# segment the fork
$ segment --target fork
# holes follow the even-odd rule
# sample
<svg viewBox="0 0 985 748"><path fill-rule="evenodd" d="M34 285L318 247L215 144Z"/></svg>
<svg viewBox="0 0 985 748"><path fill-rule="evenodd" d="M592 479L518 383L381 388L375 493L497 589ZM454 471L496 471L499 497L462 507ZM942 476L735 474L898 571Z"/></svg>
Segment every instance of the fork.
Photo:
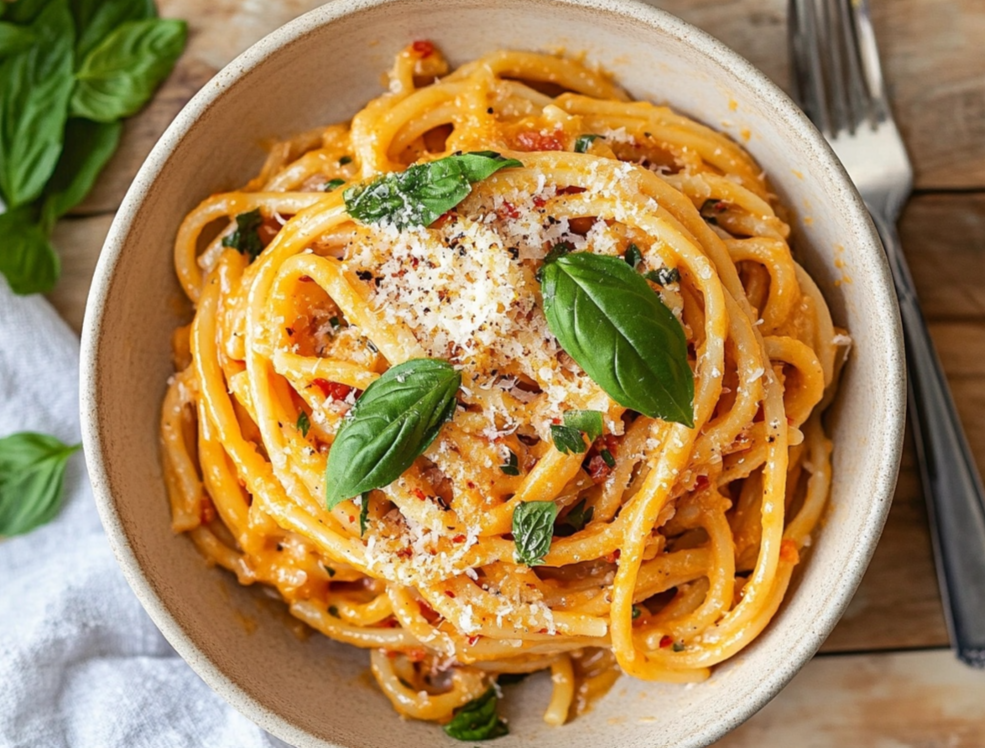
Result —
<svg viewBox="0 0 985 748"><path fill-rule="evenodd" d="M866 203L886 251L900 305L908 368L909 405L924 492L928 506L939 585L952 646L963 663L985 668L985 493L915 292L913 280L900 246L896 222L912 187L913 171L889 106L867 0L790 0L789 38L796 94L803 108L841 160Z"/></svg>

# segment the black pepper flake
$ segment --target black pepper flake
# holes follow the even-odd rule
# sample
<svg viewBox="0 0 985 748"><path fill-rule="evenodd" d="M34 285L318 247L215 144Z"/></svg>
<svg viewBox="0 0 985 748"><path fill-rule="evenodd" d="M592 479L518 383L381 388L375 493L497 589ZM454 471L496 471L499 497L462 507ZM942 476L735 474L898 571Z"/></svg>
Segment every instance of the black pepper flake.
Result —
<svg viewBox="0 0 985 748"><path fill-rule="evenodd" d="M516 247L509 247L507 250L513 260L517 260L519 257L519 249Z"/></svg>
<svg viewBox="0 0 985 748"><path fill-rule="evenodd" d="M374 278L373 274L369 271L363 270L359 270L356 274L359 279L366 281L372 280Z"/></svg>
<svg viewBox="0 0 985 748"><path fill-rule="evenodd" d="M293 336L294 334L294 329L290 327L285 328L285 329L288 336Z"/></svg>

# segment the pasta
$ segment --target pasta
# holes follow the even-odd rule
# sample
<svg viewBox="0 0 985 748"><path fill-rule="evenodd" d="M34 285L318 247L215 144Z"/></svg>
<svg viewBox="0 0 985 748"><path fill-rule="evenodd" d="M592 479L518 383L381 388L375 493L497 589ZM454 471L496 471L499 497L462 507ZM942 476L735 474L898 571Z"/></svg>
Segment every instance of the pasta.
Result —
<svg viewBox="0 0 985 748"><path fill-rule="evenodd" d="M831 480L831 445L821 421L850 338L833 324L819 289L791 254L784 214L758 166L736 142L665 107L631 100L608 76L574 59L523 52L496 52L453 70L429 42L415 42L396 57L388 91L351 119L275 144L258 176L237 191L210 196L184 219L175 244L176 275L194 307L193 321L173 335L175 367L162 408L163 458L175 532L187 533L207 559L235 574L241 583L274 587L298 619L335 640L370 650L372 674L396 709L405 716L452 726L472 718L470 739L500 735L491 685L548 669L554 689L544 720L558 726L580 713L622 673L649 680L692 683L752 642L774 616L823 509ZM563 292L596 301L610 324L663 325L664 348L634 349L646 366L668 366L666 377L628 378L626 340L609 340L596 317L564 306ZM449 383L432 429L413 443L411 409L396 412L387 396L407 378L433 375ZM639 303L573 281L577 261L607 270ZM379 463L352 434L375 406L405 431L368 430L366 439L384 440ZM372 484L359 470L399 464L408 466ZM687 407L677 416L666 415L674 396ZM424 360L432 369L400 368Z"/></svg>

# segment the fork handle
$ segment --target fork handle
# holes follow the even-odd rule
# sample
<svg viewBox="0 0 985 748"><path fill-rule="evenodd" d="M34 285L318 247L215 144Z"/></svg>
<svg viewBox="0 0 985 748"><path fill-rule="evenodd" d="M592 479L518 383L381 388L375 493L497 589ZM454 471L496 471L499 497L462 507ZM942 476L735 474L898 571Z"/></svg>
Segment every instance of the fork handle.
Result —
<svg viewBox="0 0 985 748"><path fill-rule="evenodd" d="M899 300L908 366L909 410L914 428L915 442L930 522L940 590L952 645L961 661L973 666L985 668L985 491L957 413L946 379L918 302L911 274L904 258L895 225L872 210L872 216L886 249Z"/></svg>

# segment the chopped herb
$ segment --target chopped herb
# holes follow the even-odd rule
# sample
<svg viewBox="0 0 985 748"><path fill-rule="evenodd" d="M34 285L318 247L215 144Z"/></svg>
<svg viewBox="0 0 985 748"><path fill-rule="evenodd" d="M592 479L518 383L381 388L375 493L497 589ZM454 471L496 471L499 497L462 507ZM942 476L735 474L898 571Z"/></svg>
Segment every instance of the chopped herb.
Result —
<svg viewBox="0 0 985 748"><path fill-rule="evenodd" d="M470 702L456 711L451 721L442 728L450 737L464 741L479 741L497 738L508 734L508 728L506 722L499 717L496 709L498 702L495 689L491 688L480 697Z"/></svg>
<svg viewBox="0 0 985 748"><path fill-rule="evenodd" d="M724 201L713 199L705 200L700 209L701 216L710 224L717 225L717 217L728 209L728 204Z"/></svg>
<svg viewBox="0 0 985 748"><path fill-rule="evenodd" d="M512 533L514 537L515 549L514 558L517 563L532 566L544 564L544 557L549 552L553 533L554 523L558 510L554 501L532 501L519 504L513 511L512 522Z"/></svg>
<svg viewBox="0 0 985 748"><path fill-rule="evenodd" d="M642 609L636 605L632 605L632 620L638 619L642 614Z"/></svg>
<svg viewBox="0 0 985 748"><path fill-rule="evenodd" d="M336 178L329 181L325 183L323 187L323 191L328 192L332 191L345 184L345 179Z"/></svg>
<svg viewBox="0 0 985 748"><path fill-rule="evenodd" d="M335 605L331 605L328 609L328 613L332 616L336 618L340 618L338 609Z"/></svg>
<svg viewBox="0 0 985 748"><path fill-rule="evenodd" d="M330 578L333 578L336 574L335 568L325 565L323 567Z"/></svg>
<svg viewBox="0 0 985 748"><path fill-rule="evenodd" d="M224 246L233 248L242 254L248 256L251 262L256 259L263 250L263 246L258 234L258 230L264 221L259 208L237 215L235 219L237 227L232 233L224 237L221 243Z"/></svg>
<svg viewBox="0 0 985 748"><path fill-rule="evenodd" d="M575 428L568 426L552 424L550 428L553 442L558 451L565 454L577 454L584 453L587 449L583 440L581 431Z"/></svg>
<svg viewBox="0 0 985 748"><path fill-rule="evenodd" d="M609 468L615 467L616 462L614 457L608 449L602 449L599 453L602 459Z"/></svg>
<svg viewBox="0 0 985 748"><path fill-rule="evenodd" d="M672 646L672 650L675 652L679 652L684 651L685 647L683 643L677 642L675 641Z"/></svg>
<svg viewBox="0 0 985 748"><path fill-rule="evenodd" d="M630 243L625 251L624 258L629 265L633 268L636 269L643 260L641 251L635 243Z"/></svg>
<svg viewBox="0 0 985 748"><path fill-rule="evenodd" d="M309 417L305 411L301 411L297 419L296 426L297 430L301 432L302 436L306 437L310 428L310 421Z"/></svg>
<svg viewBox="0 0 985 748"><path fill-rule="evenodd" d="M591 145L593 141L603 136L596 134L583 134L576 139L574 146L574 151L578 153L585 153Z"/></svg>
<svg viewBox="0 0 985 748"><path fill-rule="evenodd" d="M367 527L368 521L369 497L369 492L362 494L361 501L359 519L360 533L360 537L364 536Z"/></svg>
<svg viewBox="0 0 985 748"><path fill-rule="evenodd" d="M560 523L555 526L554 534L559 537L567 537L581 530L592 520L594 513L594 507L586 507L586 499L582 499L573 507L568 512Z"/></svg>
<svg viewBox="0 0 985 748"><path fill-rule="evenodd" d="M338 316L333 316L329 321L332 328L337 330L340 326L340 320Z"/></svg>
<svg viewBox="0 0 985 748"><path fill-rule="evenodd" d="M588 436L589 440L593 442L601 436L603 431L603 422L602 413L598 411L588 410L569 410L564 412L563 418L565 426L576 429L584 433Z"/></svg>
<svg viewBox="0 0 985 748"><path fill-rule="evenodd" d="M349 155L345 155L339 159L338 163L341 167L352 163L352 159Z"/></svg>
<svg viewBox="0 0 985 748"><path fill-rule="evenodd" d="M680 281L680 271L676 268L660 268L660 269L648 271L644 276L647 280L651 281L660 286L665 286Z"/></svg>
<svg viewBox="0 0 985 748"><path fill-rule="evenodd" d="M509 457L507 463L500 466L501 471L505 474L512 476L518 476L519 474L518 459L516 454L511 450L509 450Z"/></svg>

